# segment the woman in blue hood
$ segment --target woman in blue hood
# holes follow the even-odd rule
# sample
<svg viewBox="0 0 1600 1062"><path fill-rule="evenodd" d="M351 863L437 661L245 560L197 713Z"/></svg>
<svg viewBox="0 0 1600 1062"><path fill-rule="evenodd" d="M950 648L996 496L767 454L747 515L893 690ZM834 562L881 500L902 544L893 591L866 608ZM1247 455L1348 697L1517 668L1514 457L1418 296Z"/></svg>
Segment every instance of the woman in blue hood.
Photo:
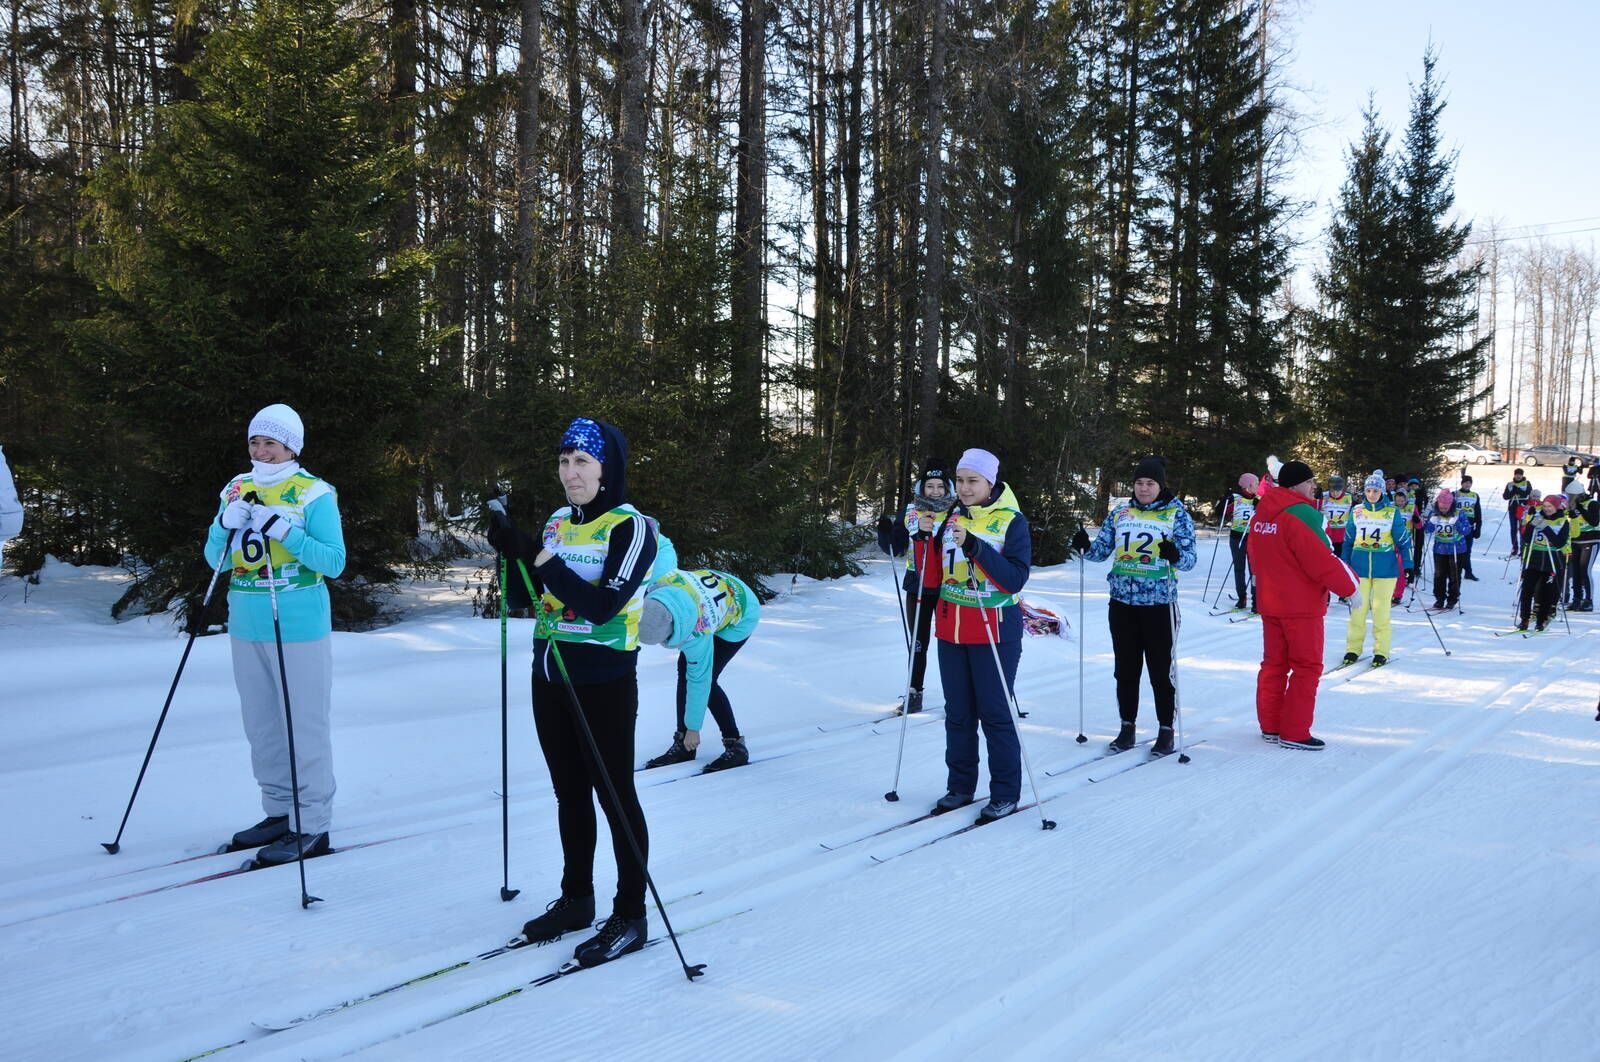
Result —
<svg viewBox="0 0 1600 1062"><path fill-rule="evenodd" d="M596 916L592 872L597 833L593 802L597 797L610 825L618 879L612 914L593 937L579 945L574 956L584 966L594 966L643 947L647 938L644 867L632 854L623 824L629 825L646 860L649 838L633 780L638 695L636 669L645 591L658 547L654 523L627 502L626 487L627 444L621 432L610 424L577 417L560 440L557 471L569 503L551 515L537 541L497 513L488 538L514 567L507 581L537 599L532 686L534 722L555 791L564 862L560 896L522 930L529 942L544 943L589 926ZM600 752L595 765L574 717L561 670L576 689L576 699ZM611 778L620 806L613 803L601 771Z"/></svg>

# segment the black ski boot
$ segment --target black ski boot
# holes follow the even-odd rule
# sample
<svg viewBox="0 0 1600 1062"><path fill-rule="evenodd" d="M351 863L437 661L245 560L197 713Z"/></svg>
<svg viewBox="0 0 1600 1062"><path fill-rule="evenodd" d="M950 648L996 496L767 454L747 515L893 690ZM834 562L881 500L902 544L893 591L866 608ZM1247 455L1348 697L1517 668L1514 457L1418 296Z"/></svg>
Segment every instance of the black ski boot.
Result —
<svg viewBox="0 0 1600 1062"><path fill-rule="evenodd" d="M991 799L980 811L977 821L980 824L986 824L1013 814L1017 808L1017 801L1002 801Z"/></svg>
<svg viewBox="0 0 1600 1062"><path fill-rule="evenodd" d="M613 914L602 925L597 934L579 945L575 950L574 957L582 967L587 968L597 966L643 948L648 938L647 918L627 919Z"/></svg>
<svg viewBox="0 0 1600 1062"><path fill-rule="evenodd" d="M556 940L566 932L588 928L594 922L595 910L593 894L585 897L572 898L564 895L547 905L545 913L525 923L521 933L530 944L545 944Z"/></svg>
<svg viewBox="0 0 1600 1062"><path fill-rule="evenodd" d="M1150 751L1151 757L1159 757L1167 755L1175 751L1174 728L1161 725L1158 730L1158 735Z"/></svg>
<svg viewBox="0 0 1600 1062"><path fill-rule="evenodd" d="M1343 658L1342 662L1344 666L1354 665L1358 660L1360 656L1356 653L1346 653Z"/></svg>
<svg viewBox="0 0 1600 1062"><path fill-rule="evenodd" d="M1385 666L1388 662L1387 656L1380 654L1375 654L1372 659L1372 666L1373 668Z"/></svg>
<svg viewBox="0 0 1600 1062"><path fill-rule="evenodd" d="M1307 751L1320 751L1326 747L1326 743L1321 739L1309 735L1306 739L1298 741L1280 739L1279 747Z"/></svg>
<svg viewBox="0 0 1600 1062"><path fill-rule="evenodd" d="M1123 721L1120 728L1119 735L1108 744L1108 750L1112 753L1117 753L1131 749L1136 743L1136 726L1134 722Z"/></svg>
<svg viewBox="0 0 1600 1062"><path fill-rule="evenodd" d="M297 855L297 835L287 830L284 835L257 853L254 862L257 867L263 867L295 863ZM324 833L307 833L298 835L298 853L308 859L328 854L331 850L329 835Z"/></svg>
<svg viewBox="0 0 1600 1062"><path fill-rule="evenodd" d="M971 804L975 798L971 795L966 795L948 792L937 801L930 813L934 815L941 815Z"/></svg>
<svg viewBox="0 0 1600 1062"><path fill-rule="evenodd" d="M923 709L923 691L919 689L912 689L909 694L905 707L906 714L915 714L920 713Z"/></svg>
<svg viewBox="0 0 1600 1062"><path fill-rule="evenodd" d="M253 826L235 833L225 851L232 852L258 848L271 844L289 832L289 819L287 815L266 817Z"/></svg>
<svg viewBox="0 0 1600 1062"><path fill-rule="evenodd" d="M646 761L645 768L649 769L686 762L692 762L696 757L696 753L686 748L682 743L683 734L676 733L670 747L663 754Z"/></svg>
<svg viewBox="0 0 1600 1062"><path fill-rule="evenodd" d="M702 773L712 773L746 765L749 761L748 750L743 737L723 738L725 751L703 768Z"/></svg>

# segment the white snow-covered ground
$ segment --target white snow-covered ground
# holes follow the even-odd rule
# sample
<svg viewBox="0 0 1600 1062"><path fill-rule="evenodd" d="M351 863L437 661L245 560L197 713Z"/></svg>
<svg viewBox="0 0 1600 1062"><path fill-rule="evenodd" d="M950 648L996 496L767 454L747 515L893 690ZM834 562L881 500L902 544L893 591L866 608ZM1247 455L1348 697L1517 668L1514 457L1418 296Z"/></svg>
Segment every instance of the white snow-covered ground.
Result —
<svg viewBox="0 0 1600 1062"><path fill-rule="evenodd" d="M925 809L944 789L940 714L912 717L898 805L883 800L893 776L899 723L872 724L899 696L905 661L888 572L875 560L863 578L800 585L773 604L725 679L756 762L712 777L679 766L637 775L651 831L652 868L689 960L709 970L689 985L668 945L462 1013L557 968L581 936L493 959L279 1033L256 1027L420 975L500 944L556 895L561 865L550 790L528 717L528 623L513 622L511 904L500 901L498 624L468 617L460 568L446 584L412 589L407 619L380 632L335 635L336 847L383 841L306 864L312 892L326 901L302 911L293 867L162 889L236 865L241 857L200 855L260 815L222 637L198 640L118 855L106 855L183 643L166 620L108 621L121 573L50 565L25 602L19 580L0 579L0 802L6 822L0 856L0 1056L22 1059L175 1059L234 1044L217 1058L858 1059L905 1058L1594 1059L1600 1039L1600 737L1596 615L1572 615L1570 635L1505 639L1511 592L1500 560L1481 555L1460 614L1438 620L1446 658L1421 612L1397 611L1393 666L1325 680L1315 730L1330 743L1320 755L1280 750L1258 739L1252 703L1261 625L1208 616L1200 599L1211 541L1185 584L1180 686L1192 762L1145 762L1142 750L1085 766L1116 728L1102 565L1088 565L1084 745L1078 745L1077 646L1048 638L1026 643L1019 683L1027 746L1056 831L1042 832L1037 810L921 848L971 813L864 837ZM665 748L671 732L671 654L648 647L641 656L640 760ZM1036 570L1027 596L1077 621L1077 566ZM604 915L615 878L603 828L595 877ZM1343 652L1344 609L1328 615L1328 663ZM1147 690L1141 738L1155 727Z"/></svg>

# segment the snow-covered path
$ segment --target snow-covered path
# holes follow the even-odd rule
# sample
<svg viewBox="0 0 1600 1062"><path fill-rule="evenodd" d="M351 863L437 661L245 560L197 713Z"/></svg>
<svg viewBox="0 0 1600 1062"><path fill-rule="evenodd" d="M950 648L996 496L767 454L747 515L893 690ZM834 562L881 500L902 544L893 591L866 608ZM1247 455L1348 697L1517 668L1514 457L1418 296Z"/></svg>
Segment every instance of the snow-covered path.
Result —
<svg viewBox="0 0 1600 1062"><path fill-rule="evenodd" d="M319 905L301 912L293 869L247 874L120 899L235 865L236 855L160 865L201 851L259 816L222 638L200 639L118 857L105 856L182 644L165 623L102 621L118 575L51 567L26 604L15 579L0 584L0 674L6 675L0 789L12 828L0 865L0 989L9 1058L177 1058L238 1042L218 1058L778 1058L1431 1058L1590 1058L1600 1037L1594 884L1600 873L1600 733L1592 615L1572 615L1572 637L1501 638L1512 590L1486 556L1463 594L1467 615L1440 619L1447 659L1420 613L1397 611L1393 666L1338 674L1325 683L1315 731L1331 744L1321 755L1278 750L1256 737L1252 694L1261 627L1204 615L1201 572L1185 581L1180 683L1193 762L1144 762L1141 751L1089 763L1115 728L1102 565L1088 566L1086 747L1078 745L1076 646L1030 639L1020 672L1026 740L1056 831L1041 832L1037 810L920 848L963 823L948 818L866 836L922 811L944 788L939 714L912 718L898 805L886 803L899 724L871 724L899 694L905 656L882 563L859 579L806 584L775 603L725 678L756 761L748 768L703 778L684 766L640 775L656 877L690 961L709 965L705 979L686 984L667 942L618 963L457 1014L556 969L580 937L499 957L278 1034L252 1026L370 992L498 945L554 896L560 867L551 796L529 723L526 681L513 681L512 904L500 903L497 626L439 604L379 633L336 635L337 847L379 842L306 865ZM671 655L648 647L641 660L640 761L671 737ZM1036 571L1027 596L1076 620L1077 566ZM1344 609L1328 618L1328 661L1343 651ZM528 624L513 624L514 674L525 674ZM612 862L602 836L595 883L609 897Z"/></svg>

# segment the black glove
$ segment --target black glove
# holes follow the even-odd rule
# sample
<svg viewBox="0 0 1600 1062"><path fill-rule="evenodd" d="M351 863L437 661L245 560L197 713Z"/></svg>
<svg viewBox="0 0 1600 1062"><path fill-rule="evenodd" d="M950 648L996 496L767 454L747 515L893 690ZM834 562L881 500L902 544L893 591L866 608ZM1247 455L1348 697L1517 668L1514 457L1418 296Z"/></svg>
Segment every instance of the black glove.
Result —
<svg viewBox="0 0 1600 1062"><path fill-rule="evenodd" d="M1091 541L1084 527L1080 526L1073 537L1070 544L1071 551L1078 554L1085 554L1091 548Z"/></svg>
<svg viewBox="0 0 1600 1062"><path fill-rule="evenodd" d="M1158 547L1158 553L1161 559L1171 564L1175 564L1180 560L1181 552L1173 539L1163 537Z"/></svg>
<svg viewBox="0 0 1600 1062"><path fill-rule="evenodd" d="M890 515L881 515L877 522L877 529L880 534L886 535L891 533L896 523Z"/></svg>
<svg viewBox="0 0 1600 1062"><path fill-rule="evenodd" d="M505 510L505 497L500 497L486 500L485 507L489 520L486 536L490 544L500 553L508 553L517 542L517 533L515 525Z"/></svg>

